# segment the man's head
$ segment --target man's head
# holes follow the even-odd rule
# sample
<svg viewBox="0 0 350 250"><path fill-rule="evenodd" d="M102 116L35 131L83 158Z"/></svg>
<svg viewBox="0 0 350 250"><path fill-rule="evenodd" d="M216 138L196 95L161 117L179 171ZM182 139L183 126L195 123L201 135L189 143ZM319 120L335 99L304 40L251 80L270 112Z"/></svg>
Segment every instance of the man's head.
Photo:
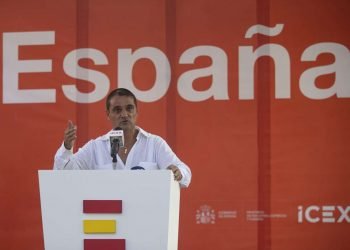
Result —
<svg viewBox="0 0 350 250"><path fill-rule="evenodd" d="M110 101L113 97L117 95L118 96L128 96L133 98L136 109L137 107L137 101L136 97L130 90L123 88L119 88L112 90L108 95L106 101L106 110L108 113L110 106Z"/></svg>
<svg viewBox="0 0 350 250"><path fill-rule="evenodd" d="M137 100L134 94L130 91L124 88L117 88L109 93L106 100L106 111L108 119L111 121L113 128L120 127L124 130L134 129L136 125L137 115Z"/></svg>

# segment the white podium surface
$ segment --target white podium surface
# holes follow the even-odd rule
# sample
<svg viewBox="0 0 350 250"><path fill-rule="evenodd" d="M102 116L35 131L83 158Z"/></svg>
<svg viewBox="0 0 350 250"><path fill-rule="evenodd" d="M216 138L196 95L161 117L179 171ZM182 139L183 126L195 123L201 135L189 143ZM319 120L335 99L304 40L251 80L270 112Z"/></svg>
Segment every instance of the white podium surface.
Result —
<svg viewBox="0 0 350 250"><path fill-rule="evenodd" d="M168 170L141 171L103 170L39 170L39 179L41 205L45 250L84 250L84 239L125 239L126 245L125 250L177 250L178 236L180 189L178 182L174 181L173 174ZM89 214L83 213L83 200L122 200L122 214ZM115 220L117 225L116 233L85 234L83 228L83 220Z"/></svg>

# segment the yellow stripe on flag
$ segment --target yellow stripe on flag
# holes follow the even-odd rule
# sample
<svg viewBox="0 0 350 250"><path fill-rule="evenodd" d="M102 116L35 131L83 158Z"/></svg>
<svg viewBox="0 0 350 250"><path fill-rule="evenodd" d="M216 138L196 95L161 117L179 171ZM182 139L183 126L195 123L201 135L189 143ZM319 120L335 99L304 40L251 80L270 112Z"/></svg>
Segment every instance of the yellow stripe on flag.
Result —
<svg viewBox="0 0 350 250"><path fill-rule="evenodd" d="M85 234L102 233L116 233L116 221L114 220L84 220L83 222L84 232Z"/></svg>

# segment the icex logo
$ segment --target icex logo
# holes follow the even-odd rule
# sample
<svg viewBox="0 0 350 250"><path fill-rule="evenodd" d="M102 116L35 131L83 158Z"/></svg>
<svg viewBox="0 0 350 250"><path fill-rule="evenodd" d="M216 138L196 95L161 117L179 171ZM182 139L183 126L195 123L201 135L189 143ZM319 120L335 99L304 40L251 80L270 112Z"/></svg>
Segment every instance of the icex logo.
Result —
<svg viewBox="0 0 350 250"><path fill-rule="evenodd" d="M305 221L312 223L319 223L317 222L326 223L340 223L345 222L350 223L350 206L345 207L339 206L320 206L312 205L304 209L304 207L302 206L298 206L298 223L303 223L305 218ZM340 215L337 214L339 213Z"/></svg>

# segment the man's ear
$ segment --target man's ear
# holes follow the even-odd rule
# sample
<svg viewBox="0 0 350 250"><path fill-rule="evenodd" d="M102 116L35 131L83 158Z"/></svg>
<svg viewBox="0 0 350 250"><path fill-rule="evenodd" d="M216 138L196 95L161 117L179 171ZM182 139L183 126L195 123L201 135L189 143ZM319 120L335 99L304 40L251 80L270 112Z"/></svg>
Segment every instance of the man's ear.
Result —
<svg viewBox="0 0 350 250"><path fill-rule="evenodd" d="M106 110L106 115L108 120L110 120L109 116L109 112L110 111Z"/></svg>

